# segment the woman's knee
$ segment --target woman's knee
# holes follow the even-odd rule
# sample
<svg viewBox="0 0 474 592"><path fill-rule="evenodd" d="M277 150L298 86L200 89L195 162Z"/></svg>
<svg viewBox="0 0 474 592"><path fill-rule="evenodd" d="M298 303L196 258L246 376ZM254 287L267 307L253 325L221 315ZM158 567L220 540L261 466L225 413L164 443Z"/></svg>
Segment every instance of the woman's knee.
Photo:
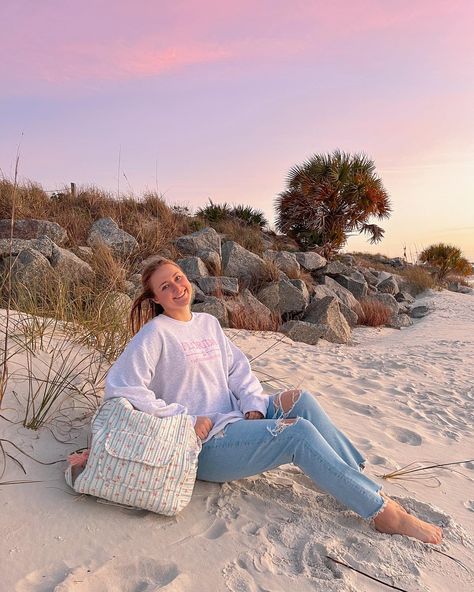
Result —
<svg viewBox="0 0 474 592"><path fill-rule="evenodd" d="M275 396L274 401L275 411L281 411L285 414L291 412L295 405L299 401L303 391L297 389L294 389L279 393Z"/></svg>

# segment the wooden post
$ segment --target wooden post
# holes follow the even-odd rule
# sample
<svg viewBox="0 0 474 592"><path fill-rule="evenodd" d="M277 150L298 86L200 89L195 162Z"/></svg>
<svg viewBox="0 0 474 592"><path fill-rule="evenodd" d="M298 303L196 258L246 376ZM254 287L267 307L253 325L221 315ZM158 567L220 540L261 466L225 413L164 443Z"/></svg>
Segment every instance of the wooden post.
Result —
<svg viewBox="0 0 474 592"><path fill-rule="evenodd" d="M76 184L73 182L70 183L71 193L71 195L74 199L76 196Z"/></svg>

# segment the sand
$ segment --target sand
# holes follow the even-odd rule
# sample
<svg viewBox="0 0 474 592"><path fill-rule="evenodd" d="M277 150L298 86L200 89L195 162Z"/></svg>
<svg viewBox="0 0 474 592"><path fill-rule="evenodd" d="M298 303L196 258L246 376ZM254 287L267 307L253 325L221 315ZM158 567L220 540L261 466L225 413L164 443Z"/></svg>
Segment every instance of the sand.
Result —
<svg viewBox="0 0 474 592"><path fill-rule="evenodd" d="M383 484L385 490L417 515L444 527L444 543L437 548L406 537L383 535L318 489L299 469L290 464L262 475L222 485L197 482L191 503L177 517L165 517L139 510L130 510L102 503L90 497L74 495L63 480L64 462L46 466L37 464L5 443L5 449L24 463L27 475L9 458L1 482L23 479L41 482L0 486L1 522L0 552L3 568L0 583L1 592L96 592L115 591L140 592L233 591L376 591L390 589L329 560L328 555L408 592L453 590L464 592L474 590L474 461L435 471L429 480L382 480L380 476L411 462L444 463L474 459L474 388L472 366L474 355L474 296L443 291L427 293L419 302L430 306L431 314L404 330L356 328L351 345L336 345L321 341L316 347L294 342L278 334L225 330L251 359L275 344L251 363L268 393L284 387L308 389L368 458L367 474ZM47 426L36 432L5 420L20 421L29 384L19 376L23 361L19 352L2 409L1 434L29 454L44 461L55 461L87 443L87 428L82 408L66 410ZM460 564L437 551L456 557Z"/></svg>

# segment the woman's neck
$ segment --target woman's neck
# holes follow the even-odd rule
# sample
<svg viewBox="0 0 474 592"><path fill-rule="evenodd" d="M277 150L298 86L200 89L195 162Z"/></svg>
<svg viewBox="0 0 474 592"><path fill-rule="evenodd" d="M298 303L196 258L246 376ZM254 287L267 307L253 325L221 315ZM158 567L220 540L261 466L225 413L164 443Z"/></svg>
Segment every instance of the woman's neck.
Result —
<svg viewBox="0 0 474 592"><path fill-rule="evenodd" d="M172 319L181 321L185 322L189 322L192 318L192 314L190 309L186 309L182 311L173 311L173 313L168 313L165 311L162 313Z"/></svg>

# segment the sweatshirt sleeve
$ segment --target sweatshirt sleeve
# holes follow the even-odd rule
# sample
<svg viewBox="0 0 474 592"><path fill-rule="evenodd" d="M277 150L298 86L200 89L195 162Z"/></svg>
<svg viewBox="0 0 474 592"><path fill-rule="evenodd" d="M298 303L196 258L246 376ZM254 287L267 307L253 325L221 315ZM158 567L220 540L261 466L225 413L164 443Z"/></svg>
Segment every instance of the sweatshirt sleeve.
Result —
<svg viewBox="0 0 474 592"><path fill-rule="evenodd" d="M269 400L269 396L263 394L263 390L259 381L253 373L249 362L244 353L225 336L227 350L229 362L228 384L232 392L239 401L239 406L243 414L249 411L259 411L265 416L267 411Z"/></svg>
<svg viewBox="0 0 474 592"><path fill-rule="evenodd" d="M150 360L145 348L141 345L129 344L122 354L110 369L105 382L104 400L119 397L125 397L136 409L157 417L167 417L187 413L187 408L177 403L168 404L162 399L156 398L155 394L149 387L156 365Z"/></svg>

